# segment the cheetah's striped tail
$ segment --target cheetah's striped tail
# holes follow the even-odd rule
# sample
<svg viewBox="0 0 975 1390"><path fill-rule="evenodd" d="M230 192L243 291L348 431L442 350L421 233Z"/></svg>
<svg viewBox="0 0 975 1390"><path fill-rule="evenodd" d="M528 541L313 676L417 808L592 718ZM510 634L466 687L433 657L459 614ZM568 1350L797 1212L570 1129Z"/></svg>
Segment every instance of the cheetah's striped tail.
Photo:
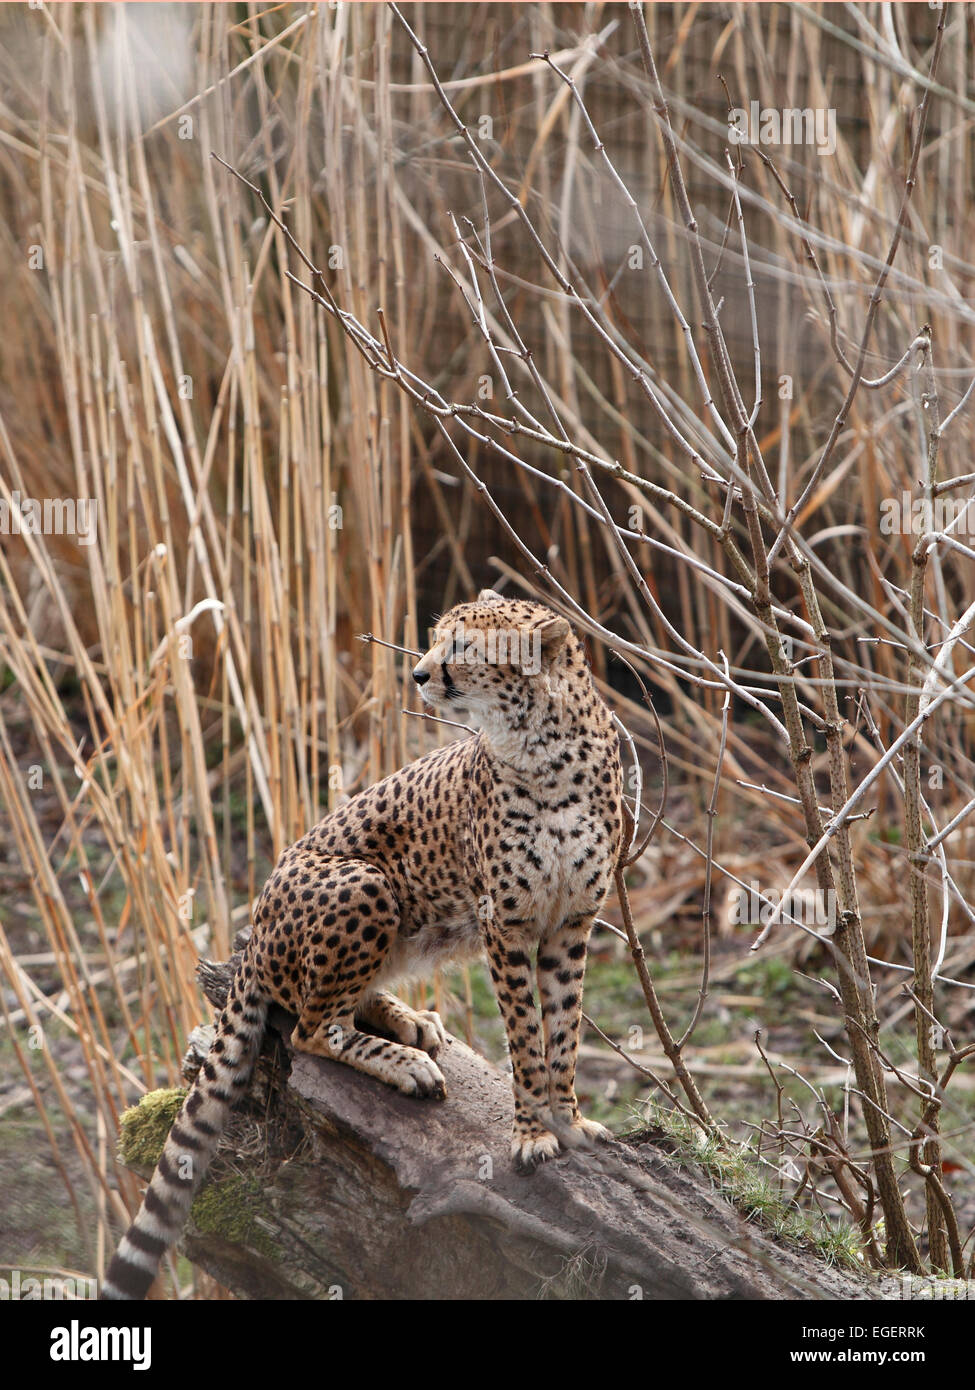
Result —
<svg viewBox="0 0 975 1390"><path fill-rule="evenodd" d="M231 983L225 1008L218 1019L215 1037L209 1053L180 1110L135 1220L121 1241L102 1282L100 1299L136 1300L144 1298L157 1273L164 1254L179 1238L194 1196L201 1185L231 1111L250 1081L264 1030L268 1004L255 985L246 952Z"/></svg>

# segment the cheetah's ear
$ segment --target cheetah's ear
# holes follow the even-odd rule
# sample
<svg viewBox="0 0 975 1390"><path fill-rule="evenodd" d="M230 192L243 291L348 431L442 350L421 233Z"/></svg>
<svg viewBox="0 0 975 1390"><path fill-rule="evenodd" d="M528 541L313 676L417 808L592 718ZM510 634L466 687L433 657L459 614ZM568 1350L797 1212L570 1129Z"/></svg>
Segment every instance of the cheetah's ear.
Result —
<svg viewBox="0 0 975 1390"><path fill-rule="evenodd" d="M547 669L552 665L562 648L570 631L570 624L562 616L555 616L542 622L533 631L533 636L536 632L541 645L541 657L543 669Z"/></svg>
<svg viewBox="0 0 975 1390"><path fill-rule="evenodd" d="M499 602L503 601L502 596L493 589L487 588L481 590L478 594L478 601L483 602Z"/></svg>

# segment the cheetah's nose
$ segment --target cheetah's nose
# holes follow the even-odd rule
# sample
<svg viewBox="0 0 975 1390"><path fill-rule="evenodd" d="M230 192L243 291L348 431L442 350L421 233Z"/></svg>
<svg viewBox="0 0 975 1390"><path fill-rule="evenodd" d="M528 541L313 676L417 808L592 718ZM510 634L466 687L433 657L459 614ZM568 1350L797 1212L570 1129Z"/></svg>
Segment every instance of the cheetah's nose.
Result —
<svg viewBox="0 0 975 1390"><path fill-rule="evenodd" d="M420 687L430 679L430 672L415 667L412 673L415 683Z"/></svg>

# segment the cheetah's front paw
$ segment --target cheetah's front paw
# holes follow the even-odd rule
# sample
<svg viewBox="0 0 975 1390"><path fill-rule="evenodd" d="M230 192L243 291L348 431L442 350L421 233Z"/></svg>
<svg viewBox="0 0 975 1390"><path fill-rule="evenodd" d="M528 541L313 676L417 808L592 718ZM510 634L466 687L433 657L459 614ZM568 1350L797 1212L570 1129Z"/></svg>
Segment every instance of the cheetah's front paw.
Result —
<svg viewBox="0 0 975 1390"><path fill-rule="evenodd" d="M613 1133L600 1123L587 1119L581 1116L576 1116L571 1122L571 1130L588 1141L611 1142L614 1138Z"/></svg>
<svg viewBox="0 0 975 1390"><path fill-rule="evenodd" d="M511 1150L512 1157L516 1170L526 1174L533 1172L541 1163L558 1155L560 1151L559 1141L554 1134L543 1132L531 1135L517 1135L512 1139Z"/></svg>

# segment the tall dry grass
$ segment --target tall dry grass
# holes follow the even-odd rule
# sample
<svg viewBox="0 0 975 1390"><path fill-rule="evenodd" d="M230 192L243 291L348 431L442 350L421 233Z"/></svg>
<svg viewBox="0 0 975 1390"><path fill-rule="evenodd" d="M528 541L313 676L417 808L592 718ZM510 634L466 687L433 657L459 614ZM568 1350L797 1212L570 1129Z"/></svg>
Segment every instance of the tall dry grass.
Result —
<svg viewBox="0 0 975 1390"><path fill-rule="evenodd" d="M69 1135L100 1216L85 1245L98 1269L137 1192L113 1156L119 1113L140 1089L178 1081L181 1050L203 1007L193 974L198 953L224 957L273 856L346 794L414 756L436 734L402 714L402 662L385 646L356 644L355 633L371 631L417 647L417 600L409 524L408 415L373 379L336 331L283 276L280 237L241 210L235 188L209 157L213 148L261 170L271 198L292 200L301 234L347 248L336 284L363 311L378 287L402 321L406 278L393 259L399 220L388 175L371 190L346 188L347 66L357 64L377 15L296 13L234 20L224 7L139 12L68 7L44 14L5 15L4 60L13 97L2 149L9 282L0 494L14 511L19 498L95 498L96 543L39 535L8 538L0 550L2 659L9 694L0 711L7 863L18 894L30 891L48 950L34 970L23 965L18 912L2 931L5 1031L42 1114L60 1106L59 1133ZM184 103L157 87L151 45L169 44L186 56L183 91L210 94ZM48 1035L56 1022L78 1040L91 1086L87 1095L67 1085ZM352 136L391 147L381 85ZM287 81L288 153L280 157L280 83ZM24 62L40 80L36 103L27 90ZM334 171L325 197L316 186L323 164ZM326 139L312 139L312 109L324 124Z"/></svg>

